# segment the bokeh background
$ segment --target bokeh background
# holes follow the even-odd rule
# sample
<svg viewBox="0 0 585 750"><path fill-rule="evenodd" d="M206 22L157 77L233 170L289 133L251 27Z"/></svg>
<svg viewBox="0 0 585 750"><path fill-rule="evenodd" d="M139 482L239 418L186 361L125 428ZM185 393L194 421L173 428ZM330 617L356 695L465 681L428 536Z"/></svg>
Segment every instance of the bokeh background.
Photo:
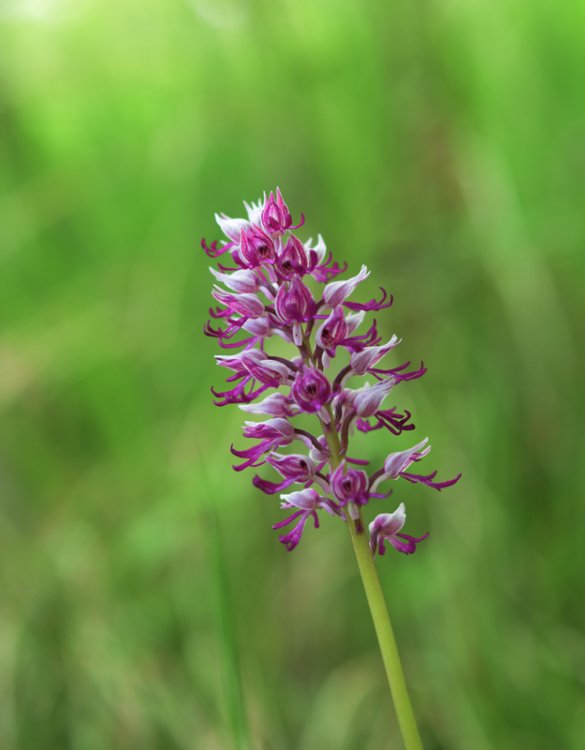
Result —
<svg viewBox="0 0 585 750"><path fill-rule="evenodd" d="M303 238L320 231L338 258L373 268L370 293L381 283L395 293L395 306L380 318L383 333L403 335L400 359L425 360L428 375L401 388L396 404L413 408L418 439L430 434L434 448L427 467L464 475L458 486L441 494L406 484L394 498L407 501L411 533L432 532L415 557L388 554L380 567L427 750L561 750L585 747L583 338L585 199L585 7L581 2L298 0L0 0L0 559L0 747L6 750L368 750L401 747L369 617L344 526L331 522L307 534L294 554L286 554L269 526L281 517L277 504L230 470L229 444L238 441L242 414L236 409L213 409L208 388L224 380L213 364L214 342L202 337L211 281L198 240L217 237L213 212L241 215L241 204L280 184L295 216L305 211ZM375 460L412 442L375 432L361 447Z"/></svg>

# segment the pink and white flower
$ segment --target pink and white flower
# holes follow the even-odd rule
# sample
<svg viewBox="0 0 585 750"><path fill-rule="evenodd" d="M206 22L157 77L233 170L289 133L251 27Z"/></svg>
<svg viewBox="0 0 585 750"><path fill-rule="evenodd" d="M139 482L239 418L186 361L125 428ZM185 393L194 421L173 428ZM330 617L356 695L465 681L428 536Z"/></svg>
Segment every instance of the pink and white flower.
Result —
<svg viewBox="0 0 585 750"><path fill-rule="evenodd" d="M304 242L293 233L305 220L296 225L279 189L255 203L245 204L247 218L231 218L222 213L215 216L227 242L201 242L206 254L218 262L218 269L210 269L217 282L211 294L220 306L211 309L205 333L230 352L216 357L218 364L229 371L224 392L213 390L218 407L234 403L249 414L269 417L263 421L244 422L244 438L255 441L250 448L230 450L240 460L233 469L267 466L278 472L278 482L256 474L252 483L271 497L296 484L299 489L282 495L281 509L293 511L285 520L276 523L273 528L293 527L279 538L289 551L297 547L309 518L318 529L321 510L355 525L356 534L365 531L362 516L372 498L382 499L391 494L376 491L381 482L403 480L441 490L457 482L460 476L439 483L435 473L415 474L411 468L431 452L427 437L409 449L389 453L383 465L370 473L367 460L349 455L349 443L355 427L363 433L382 430L393 436L414 429L409 411L382 407L385 400L397 385L423 376L425 365L409 370L410 361L381 370L379 364L401 341L395 334L384 344L374 320L363 333L356 332L368 312L389 308L393 298L382 288L380 296L364 301L348 300L371 274L365 265L352 278L340 279L348 265L335 262L322 237ZM383 555L387 542L402 553L411 554L426 536L418 538L401 533L407 516L402 502L394 513L379 514L370 525L370 549ZM374 380L359 387L347 387L353 378L367 376ZM301 446L304 452L287 452L292 445ZM342 364L330 375L341 355ZM295 423L300 416L307 421Z"/></svg>

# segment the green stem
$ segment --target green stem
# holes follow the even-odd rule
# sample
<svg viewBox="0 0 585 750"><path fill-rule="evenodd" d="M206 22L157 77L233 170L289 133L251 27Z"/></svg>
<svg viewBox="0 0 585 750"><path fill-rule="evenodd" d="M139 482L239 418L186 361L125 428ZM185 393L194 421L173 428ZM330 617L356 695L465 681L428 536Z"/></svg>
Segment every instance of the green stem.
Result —
<svg viewBox="0 0 585 750"><path fill-rule="evenodd" d="M401 732L406 750L422 750L422 744L407 687L393 630L381 585L366 536L363 532L358 533L354 522L349 520L348 525L357 561L375 629Z"/></svg>
<svg viewBox="0 0 585 750"><path fill-rule="evenodd" d="M406 750L419 750L423 748L409 695L393 630L377 571L360 517L357 525L346 512L346 519L377 637L401 732ZM323 425L330 452L330 460L332 471L340 462L340 443L332 418L330 427Z"/></svg>

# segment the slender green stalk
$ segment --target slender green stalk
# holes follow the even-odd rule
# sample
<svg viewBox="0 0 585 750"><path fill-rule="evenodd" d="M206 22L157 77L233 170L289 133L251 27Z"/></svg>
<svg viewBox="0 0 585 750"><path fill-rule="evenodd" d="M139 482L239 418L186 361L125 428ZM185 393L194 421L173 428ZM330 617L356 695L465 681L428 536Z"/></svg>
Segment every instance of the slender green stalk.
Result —
<svg viewBox="0 0 585 750"><path fill-rule="evenodd" d="M422 744L407 687L393 630L381 585L365 533L358 533L355 523L349 519L348 525L357 561L377 636L399 724L406 750L422 750Z"/></svg>
<svg viewBox="0 0 585 750"><path fill-rule="evenodd" d="M361 518L356 522L346 514L348 527L376 633L401 732L406 750L419 750L423 748L409 695L393 630L383 592L374 561L363 527ZM323 425L330 451L331 467L333 469L340 464L339 439L331 418L330 427Z"/></svg>

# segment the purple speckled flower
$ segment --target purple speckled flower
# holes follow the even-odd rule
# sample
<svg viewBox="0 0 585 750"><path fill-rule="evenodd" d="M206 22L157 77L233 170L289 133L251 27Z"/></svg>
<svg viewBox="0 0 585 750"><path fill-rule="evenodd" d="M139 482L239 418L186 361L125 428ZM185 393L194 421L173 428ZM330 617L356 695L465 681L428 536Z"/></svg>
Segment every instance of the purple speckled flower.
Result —
<svg viewBox="0 0 585 750"><path fill-rule="evenodd" d="M411 369L409 361L384 369L381 363L402 341L394 334L384 343L375 321L364 327L366 313L390 308L394 299L385 290L363 303L353 299L360 285L368 280L370 272L364 264L356 275L347 279L339 278L348 268L334 261L321 236L303 242L294 232L304 223L304 216L296 226L279 189L255 203L245 204L247 218L235 219L216 213L217 222L227 240L201 244L209 258L218 259L212 296L220 306L212 308L205 330L227 353L216 357L218 364L230 371L225 391L213 391L218 407L234 403L250 415L262 415L266 421L244 422L243 437L256 441L251 447L231 450L240 461L234 470L262 467L274 476L254 475L253 484L270 496L280 494L282 509L291 511L288 517L273 524L273 529L289 529L278 537L288 551L297 547L310 518L317 529L321 511L355 525L356 534L364 533L363 515L372 498L383 499L391 493L378 491L380 485L401 479L441 490L457 482L461 475L445 481L436 481L436 470L426 474L413 473L412 467L431 452L427 438L408 449L390 452L380 468L364 470L369 461L349 455L349 443L355 429L365 433L384 430L393 437L415 429L409 411L383 405L402 383L420 378L426 371L423 365ZM407 518L403 502L393 513L381 513L369 525L371 551L383 555L387 543L403 554L411 554L428 534L417 538L401 532ZM295 421L304 414L313 420L313 426ZM297 484L298 490L279 494ZM338 355L343 363L333 369ZM291 352L283 355L283 344Z"/></svg>

